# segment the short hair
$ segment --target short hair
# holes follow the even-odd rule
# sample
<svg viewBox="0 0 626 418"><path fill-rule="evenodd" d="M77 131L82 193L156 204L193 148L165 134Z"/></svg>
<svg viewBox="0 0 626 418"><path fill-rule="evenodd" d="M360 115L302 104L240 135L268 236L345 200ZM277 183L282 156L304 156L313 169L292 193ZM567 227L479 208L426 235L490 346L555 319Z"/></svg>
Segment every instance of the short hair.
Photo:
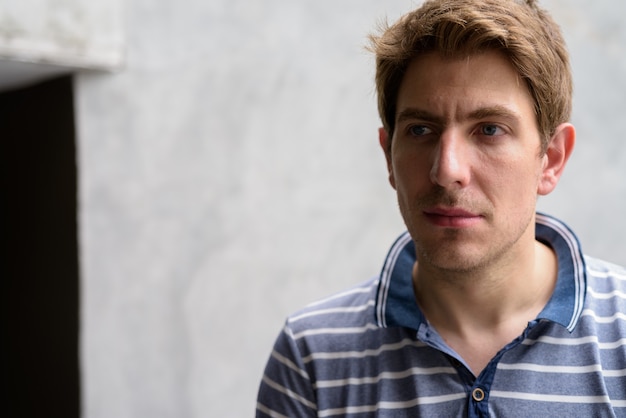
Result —
<svg viewBox="0 0 626 418"><path fill-rule="evenodd" d="M478 53L487 50L496 50L504 53L526 84L534 101L534 106L543 152L547 149L549 140L558 125L569 120L572 106L572 78L567 48L559 27L547 12L539 7L535 0L429 0L417 9L403 16L393 26L384 25L380 35L370 35L370 48L376 56L376 87L378 98L378 110L384 127L391 138L394 133L398 93L404 75L411 61L423 54L435 51L449 57Z"/></svg>

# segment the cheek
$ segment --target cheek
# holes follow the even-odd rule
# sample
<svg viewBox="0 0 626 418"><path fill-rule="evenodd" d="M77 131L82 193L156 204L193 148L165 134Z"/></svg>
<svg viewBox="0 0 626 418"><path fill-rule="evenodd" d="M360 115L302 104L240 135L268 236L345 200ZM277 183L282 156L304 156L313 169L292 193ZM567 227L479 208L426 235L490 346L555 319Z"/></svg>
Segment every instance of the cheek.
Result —
<svg viewBox="0 0 626 418"><path fill-rule="evenodd" d="M475 179L481 189L486 193L495 201L499 201L500 205L521 206L525 206L536 201L537 191L541 176L541 165L539 161L532 161L515 160L504 163L491 161L491 164L486 162L477 168L475 172Z"/></svg>
<svg viewBox="0 0 626 418"><path fill-rule="evenodd" d="M393 166L392 175L395 189L400 191L400 189L407 190L420 189L430 182L429 177L430 168L427 161L422 158L418 158L404 155L400 158L395 158Z"/></svg>
<svg viewBox="0 0 626 418"><path fill-rule="evenodd" d="M536 166L531 168L523 174L520 174L516 184L519 191L519 195L517 198L521 205L531 205L535 206L538 198L538 190L540 186L541 174L541 170L537 170Z"/></svg>

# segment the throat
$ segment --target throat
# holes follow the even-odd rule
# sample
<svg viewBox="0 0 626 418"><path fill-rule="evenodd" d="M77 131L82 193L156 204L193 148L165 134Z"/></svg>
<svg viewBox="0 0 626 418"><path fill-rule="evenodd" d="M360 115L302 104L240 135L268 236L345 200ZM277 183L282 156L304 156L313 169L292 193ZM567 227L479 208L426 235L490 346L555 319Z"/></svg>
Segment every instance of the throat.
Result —
<svg viewBox="0 0 626 418"><path fill-rule="evenodd" d="M528 324L527 322L516 327L506 327L494 332L473 332L472 335L459 335L458 333L436 330L440 335L449 347L457 353L465 362L475 376L478 376L495 356L506 346L523 334Z"/></svg>
<svg viewBox="0 0 626 418"><path fill-rule="evenodd" d="M413 270L414 288L417 303L431 326L435 328L447 345L460 355L477 377L500 350L523 334L530 321L535 320L550 299L556 285L558 269L556 256L550 248L537 242L531 268L520 268L517 273L497 277L493 275L480 277L454 277L452 281L435 276L422 276L416 263Z"/></svg>

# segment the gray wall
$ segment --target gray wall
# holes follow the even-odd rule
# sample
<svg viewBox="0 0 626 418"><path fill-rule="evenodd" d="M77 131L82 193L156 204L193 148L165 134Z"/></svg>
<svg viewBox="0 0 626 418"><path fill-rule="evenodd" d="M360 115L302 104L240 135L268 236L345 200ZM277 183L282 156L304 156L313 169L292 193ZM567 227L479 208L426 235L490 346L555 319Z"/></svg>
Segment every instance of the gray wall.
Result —
<svg viewBox="0 0 626 418"><path fill-rule="evenodd" d="M331 3L312 0L214 0L135 0L127 2L127 67L114 74L83 73L76 80L79 147L82 302L82 356L84 417L252 417L257 386L273 341L287 313L315 299L377 274L388 246L402 228L393 193L387 184L384 160L378 149L372 59L364 50L365 37L386 14L392 20L413 6L414 1L346 0ZM540 208L563 217L578 231L588 252L626 265L623 236L626 232L626 153L621 126L626 106L626 2L554 0L544 2L561 22L572 51L577 89L574 120L579 129L579 144L562 184L554 195L541 200Z"/></svg>
<svg viewBox="0 0 626 418"><path fill-rule="evenodd" d="M0 4L0 91L25 86L47 78L70 73L80 69L103 70L119 68L122 63L124 47L123 6L126 0L2 0Z"/></svg>
<svg viewBox="0 0 626 418"><path fill-rule="evenodd" d="M577 128L577 145L565 174L555 192L540 201L539 209L556 214L569 223L578 234L583 248L588 254L626 265L626 139L623 125L626 109L626 3L604 0L591 2L579 0L554 0L545 2L561 25L570 47L575 83L574 108L572 121Z"/></svg>

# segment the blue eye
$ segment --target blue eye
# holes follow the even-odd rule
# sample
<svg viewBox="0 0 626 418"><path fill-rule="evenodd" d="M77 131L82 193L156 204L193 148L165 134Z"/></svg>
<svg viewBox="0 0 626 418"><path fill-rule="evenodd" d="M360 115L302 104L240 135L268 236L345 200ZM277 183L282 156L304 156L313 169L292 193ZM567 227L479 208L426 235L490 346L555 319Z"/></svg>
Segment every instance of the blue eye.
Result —
<svg viewBox="0 0 626 418"><path fill-rule="evenodd" d="M411 135L416 136L420 136L427 135L432 133L432 130L427 127L423 125L415 125L410 127L409 128L408 130Z"/></svg>
<svg viewBox="0 0 626 418"><path fill-rule="evenodd" d="M484 124L486 125L481 125L480 130L481 135L492 136L500 135L504 133L502 129L496 125L490 124Z"/></svg>

